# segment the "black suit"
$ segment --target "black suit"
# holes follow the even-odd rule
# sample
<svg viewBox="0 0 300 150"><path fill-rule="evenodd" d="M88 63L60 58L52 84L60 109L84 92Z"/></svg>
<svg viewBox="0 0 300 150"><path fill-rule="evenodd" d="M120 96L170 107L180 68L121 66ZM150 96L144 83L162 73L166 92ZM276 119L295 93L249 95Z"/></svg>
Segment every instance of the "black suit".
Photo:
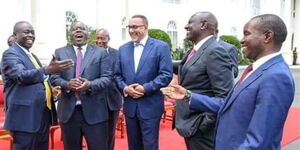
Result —
<svg viewBox="0 0 300 150"><path fill-rule="evenodd" d="M233 72L234 77L235 79L238 75L238 49L233 45L222 40L220 40L218 41L221 46L223 46L228 53L231 59L232 72Z"/></svg>
<svg viewBox="0 0 300 150"><path fill-rule="evenodd" d="M231 69L230 59L227 52L222 46L218 44L215 38L211 37L205 42L203 44L191 58L186 64L187 57L183 60L179 66L179 84L189 90L195 93L200 93L212 97L220 97L224 98L232 87L233 83L233 78L232 74ZM175 126L180 135L184 137L185 139L188 150L213 150L214 146L214 135L215 131L216 115L206 112L199 112L193 111L189 109L189 104L185 102L181 101L176 101L176 109Z"/></svg>
<svg viewBox="0 0 300 150"><path fill-rule="evenodd" d="M122 106L122 96L117 87L116 83L114 82L112 82L108 87L106 90L107 90L107 98L106 98L108 106L108 119L109 117L108 124L108 129L109 127L108 134L108 150L113 150L114 148L115 138L115 134L116 124L118 119L119 113L119 111ZM118 51L115 49L110 47L107 49L108 57L112 64L112 69L114 72L115 68L115 65L117 61L118 57Z"/></svg>

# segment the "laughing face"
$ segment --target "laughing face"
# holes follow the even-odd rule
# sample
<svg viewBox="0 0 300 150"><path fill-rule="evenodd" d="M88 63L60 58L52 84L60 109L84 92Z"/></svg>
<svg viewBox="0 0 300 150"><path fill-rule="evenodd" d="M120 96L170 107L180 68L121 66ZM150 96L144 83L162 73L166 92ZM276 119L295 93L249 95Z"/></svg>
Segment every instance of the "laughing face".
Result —
<svg viewBox="0 0 300 150"><path fill-rule="evenodd" d="M85 25L81 22L77 22L73 24L71 28L71 38L73 45L78 46L82 46L87 44L87 29Z"/></svg>
<svg viewBox="0 0 300 150"><path fill-rule="evenodd" d="M258 20L254 20L256 19L249 21L244 27L244 36L241 41L242 46L243 50L243 54L248 58L254 60L261 58L264 52L263 43L265 38L265 34L258 30L259 26L259 24Z"/></svg>
<svg viewBox="0 0 300 150"><path fill-rule="evenodd" d="M107 48L108 47L109 37L107 33L106 33L102 30L100 30L100 31L96 33L96 45L101 46L99 47Z"/></svg>
<svg viewBox="0 0 300 150"><path fill-rule="evenodd" d="M202 23L201 22L200 16L196 15L193 15L189 20L187 25L183 28L185 28L187 32L186 34L186 38L194 43L198 43L200 40L201 32L202 34L201 27Z"/></svg>
<svg viewBox="0 0 300 150"><path fill-rule="evenodd" d="M146 36L147 32L147 27L144 22L142 18L132 18L132 20L131 18L129 22L128 29L130 31L128 31L131 38L133 42L139 42Z"/></svg>
<svg viewBox="0 0 300 150"><path fill-rule="evenodd" d="M26 49L30 49L32 46L35 40L35 33L33 27L28 23L24 22L24 23L19 24L17 29L14 34L16 38L16 41L18 44Z"/></svg>

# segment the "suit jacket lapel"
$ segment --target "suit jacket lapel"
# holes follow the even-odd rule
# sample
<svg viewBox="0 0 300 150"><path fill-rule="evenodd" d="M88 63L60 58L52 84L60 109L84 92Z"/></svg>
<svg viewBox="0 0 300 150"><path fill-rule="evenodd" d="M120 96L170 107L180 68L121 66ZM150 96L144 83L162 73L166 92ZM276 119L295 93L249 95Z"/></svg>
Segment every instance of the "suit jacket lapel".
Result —
<svg viewBox="0 0 300 150"><path fill-rule="evenodd" d="M29 63L27 64L31 64L32 68L35 68L34 64L32 62L29 57L31 56L29 56L25 53L23 49L16 44L13 44L12 47L13 48L19 51L20 53L23 57L26 62L27 60L26 64Z"/></svg>
<svg viewBox="0 0 300 150"><path fill-rule="evenodd" d="M224 113L232 104L236 99L239 94L246 88L251 84L257 80L261 75L262 77L263 72L275 63L280 62L278 61L283 61L283 59L281 55L280 55L278 56L277 56L268 61L258 68L248 77L238 86L240 87L236 87L237 85L233 88L231 95L228 95L228 98L223 107L221 113Z"/></svg>
<svg viewBox="0 0 300 150"><path fill-rule="evenodd" d="M227 101L226 101L222 110L222 112L225 112L231 105L236 99L239 94L252 83L261 76L263 72L262 73L262 69L259 69L254 72L242 82L239 86L240 87L235 87L237 86L236 84L232 90L232 93L227 97L231 99L227 99Z"/></svg>
<svg viewBox="0 0 300 150"><path fill-rule="evenodd" d="M88 44L87 48L86 52L85 52L83 61L81 65L80 76L82 74L86 66L91 59L92 57L93 59L93 55L95 51L95 49L94 49L89 45Z"/></svg>
<svg viewBox="0 0 300 150"><path fill-rule="evenodd" d="M69 45L67 48L66 52L67 58L71 58L73 62L76 62L76 53L73 46ZM70 72L74 72L73 77L75 77L75 71L76 65L75 63L74 67L70 68L71 69Z"/></svg>
<svg viewBox="0 0 300 150"><path fill-rule="evenodd" d="M212 40L213 40L215 39L211 38L209 39L204 43L203 44L197 51L191 59L186 63L185 63L188 56L187 54L185 58L183 62L182 60L181 66L182 64L181 70L182 68L181 73L181 82L183 81L186 73L187 73L188 69L189 68L194 64L195 64L198 59L200 59L200 58L203 54L206 48L211 44Z"/></svg>
<svg viewBox="0 0 300 150"><path fill-rule="evenodd" d="M126 53L128 58L129 58L129 61L130 59L128 66L129 64L129 70L130 68L129 72L130 71L132 75L135 75L134 59L134 43L132 42L130 42L128 46L129 48L128 47L128 52Z"/></svg>
<svg viewBox="0 0 300 150"><path fill-rule="evenodd" d="M136 73L136 75L138 74L145 63L148 55L150 54L153 42L151 38L149 37L146 43L146 45L145 45L140 59Z"/></svg>

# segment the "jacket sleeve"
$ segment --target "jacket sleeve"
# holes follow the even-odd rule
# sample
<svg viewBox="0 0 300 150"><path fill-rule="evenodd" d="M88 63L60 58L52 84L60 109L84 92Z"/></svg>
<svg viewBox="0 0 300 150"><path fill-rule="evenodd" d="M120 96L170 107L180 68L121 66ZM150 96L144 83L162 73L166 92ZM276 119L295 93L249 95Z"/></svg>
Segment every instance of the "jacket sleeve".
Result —
<svg viewBox="0 0 300 150"><path fill-rule="evenodd" d="M24 62L27 60L22 60L22 58L16 52L9 50L8 50L4 52L2 59L2 73L9 79L14 81L19 84L23 84L28 85L32 84L41 83L44 81L44 77L45 69L42 67L38 69L32 68L28 68L25 63L32 63L30 62Z"/></svg>
<svg viewBox="0 0 300 150"><path fill-rule="evenodd" d="M153 80L149 82L143 84L144 88L145 88L146 94L150 94L156 91L165 86L166 86L171 82L173 74L173 67L171 58L170 49L167 44L163 44L158 51L160 55L158 56L160 57L159 62L159 67L158 76Z"/></svg>

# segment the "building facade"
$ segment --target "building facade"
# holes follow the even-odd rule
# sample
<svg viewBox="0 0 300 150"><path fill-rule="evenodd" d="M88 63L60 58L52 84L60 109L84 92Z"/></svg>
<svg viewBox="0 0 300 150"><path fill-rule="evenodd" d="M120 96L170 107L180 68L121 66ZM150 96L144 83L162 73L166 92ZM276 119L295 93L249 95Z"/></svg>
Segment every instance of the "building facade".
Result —
<svg viewBox="0 0 300 150"><path fill-rule="evenodd" d="M297 15L300 13L300 2L296 0L202 0L10 0L8 1L0 1L0 18L2 21L0 30L0 55L7 47L6 41L9 35L12 34L13 26L17 21L24 20L31 22L36 30L36 41L33 48L33 52L37 54L43 61L43 63L48 63L55 48L61 47L66 45L66 30L70 25L73 20L78 20L83 22L92 28L107 28L111 36L110 46L117 48L130 39L127 32L126 26L129 19L132 15L139 14L145 15L149 21L149 28L156 28L164 30L169 34L172 41L173 49L177 47L182 47L183 40L185 37L186 32L184 28L190 16L198 11L209 11L215 14L219 22L219 35L233 35L240 39L242 38L243 28L244 24L253 16L266 13L271 13L276 14L282 17L288 27L288 37L283 47L282 52L290 65L292 61L292 50L296 47L300 47L300 28L299 30L300 20Z"/></svg>

